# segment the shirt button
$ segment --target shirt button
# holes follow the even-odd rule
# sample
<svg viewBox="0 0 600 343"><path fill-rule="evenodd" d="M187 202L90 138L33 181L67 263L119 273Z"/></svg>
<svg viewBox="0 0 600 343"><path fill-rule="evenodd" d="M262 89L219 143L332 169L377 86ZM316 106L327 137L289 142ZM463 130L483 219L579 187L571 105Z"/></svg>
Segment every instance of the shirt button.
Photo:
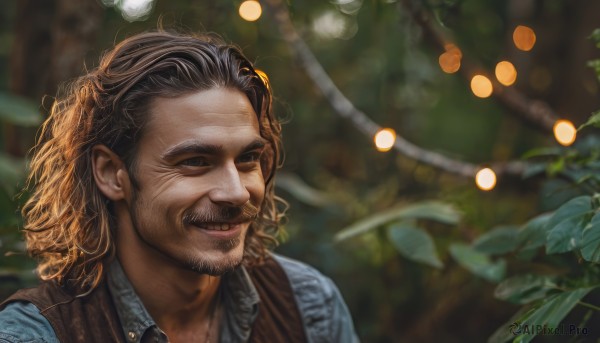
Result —
<svg viewBox="0 0 600 343"><path fill-rule="evenodd" d="M128 331L128 337L130 341L135 341L135 340L137 336L135 333L135 332L130 331L129 333Z"/></svg>

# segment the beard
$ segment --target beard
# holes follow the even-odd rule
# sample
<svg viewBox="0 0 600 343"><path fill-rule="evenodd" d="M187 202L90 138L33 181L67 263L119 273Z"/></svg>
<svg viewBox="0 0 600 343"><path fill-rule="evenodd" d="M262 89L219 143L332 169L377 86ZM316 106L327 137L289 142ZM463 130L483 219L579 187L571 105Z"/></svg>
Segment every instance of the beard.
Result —
<svg viewBox="0 0 600 343"><path fill-rule="evenodd" d="M198 273L214 276L219 276L231 271L240 266L244 258L244 253L238 254L226 254L240 245L244 245L245 237L241 235L235 238L226 240L219 239L206 241L208 245L206 253L195 251L180 251L181 255L177 256L157 242L148 228L155 225L147 225L149 223L144 218L143 209L150 207L134 192L131 215L133 227L139 237L147 244L166 257L180 265L184 268ZM239 207L229 207L214 205L204 207L200 209L186 210L183 214L181 221L184 227L194 226L201 227L206 224L225 223L235 223L241 225L253 225L259 213L259 208L249 202ZM212 255L211 251L222 252L224 256L217 259ZM246 232L252 230L248 227Z"/></svg>
<svg viewBox="0 0 600 343"><path fill-rule="evenodd" d="M209 261L205 258L189 255L183 262L184 266L189 269L201 274L205 274L213 276L220 276L235 269L241 265L243 261L243 256L236 258L225 258L216 263ZM236 238L231 240L217 241L216 244L220 250L226 251L230 250L241 244L241 238Z"/></svg>
<svg viewBox="0 0 600 343"><path fill-rule="evenodd" d="M205 208L201 210L189 210L184 213L182 221L186 225L192 225L201 227L205 223L245 222L250 222L256 220L259 212L259 208L248 202L240 207L222 207L218 206ZM243 263L243 255L236 258L229 258L221 259L218 264L212 263L198 256L190 256L187 260L187 267L199 273L214 276L218 276L233 270ZM212 249L225 252L233 249L244 242L238 237L230 240L217 240L212 242Z"/></svg>

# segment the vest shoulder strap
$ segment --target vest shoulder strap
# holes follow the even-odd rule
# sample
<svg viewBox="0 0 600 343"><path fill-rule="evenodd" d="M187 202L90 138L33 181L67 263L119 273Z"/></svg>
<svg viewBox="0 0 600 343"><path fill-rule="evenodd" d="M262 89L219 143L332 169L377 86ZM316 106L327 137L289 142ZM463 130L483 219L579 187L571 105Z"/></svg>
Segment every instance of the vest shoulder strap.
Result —
<svg viewBox="0 0 600 343"><path fill-rule="evenodd" d="M248 268L248 272L259 295L260 299L258 314L253 326L252 332L250 338L250 342L283 342L298 343L307 341L303 321L292 290L290 282L284 270L274 258L267 258L265 263L259 266Z"/></svg>
<svg viewBox="0 0 600 343"><path fill-rule="evenodd" d="M75 297L70 295L54 282L46 281L41 283L38 287L19 290L0 305L0 310L10 303L20 301L29 302L35 305L52 326L59 341L63 343L88 342L126 342L111 296L105 283L101 283L95 290L85 297Z"/></svg>

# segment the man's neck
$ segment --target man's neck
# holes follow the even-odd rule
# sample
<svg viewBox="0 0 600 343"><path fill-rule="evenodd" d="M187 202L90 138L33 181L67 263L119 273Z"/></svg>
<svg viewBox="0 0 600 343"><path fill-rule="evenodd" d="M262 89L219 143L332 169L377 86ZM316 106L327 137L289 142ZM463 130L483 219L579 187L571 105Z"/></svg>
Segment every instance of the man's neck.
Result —
<svg viewBox="0 0 600 343"><path fill-rule="evenodd" d="M134 237L135 233L129 230L121 230L117 235L117 256L126 275L141 301L160 329L166 333L171 342L184 341L205 341L205 337L212 337L211 341L215 341L215 337L218 336L219 308L219 291L221 278L195 272L184 267L172 263L158 253L143 248L139 237Z"/></svg>

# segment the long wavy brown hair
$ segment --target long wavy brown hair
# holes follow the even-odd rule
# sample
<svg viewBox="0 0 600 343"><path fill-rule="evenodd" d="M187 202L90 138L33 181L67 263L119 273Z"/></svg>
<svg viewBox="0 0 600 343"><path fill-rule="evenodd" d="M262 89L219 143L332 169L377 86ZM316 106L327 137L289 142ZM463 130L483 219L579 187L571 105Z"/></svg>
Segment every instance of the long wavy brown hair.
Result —
<svg viewBox="0 0 600 343"><path fill-rule="evenodd" d="M31 195L22 210L28 253L39 261L38 272L43 280L53 279L63 285L89 293L102 279L106 263L112 259L115 253L114 239L115 221L110 201L96 187L92 173L91 150L96 144L104 144L121 157L128 169L135 187L135 167L136 144L144 132L150 100L157 97L175 97L216 87L227 87L239 90L247 96L259 120L261 136L269 142L269 147L261 161L266 190L265 198L258 219L251 225L246 238L243 264L248 266L261 263L268 253L268 249L276 245L282 211L278 207L273 184L275 172L281 161L280 123L272 112L272 93L266 75L255 69L238 48L224 43L220 38L211 35L199 36L161 31L135 35L118 44L101 58L99 66L73 82L66 90L65 95L57 99L41 129L37 144L33 150L27 188Z"/></svg>

